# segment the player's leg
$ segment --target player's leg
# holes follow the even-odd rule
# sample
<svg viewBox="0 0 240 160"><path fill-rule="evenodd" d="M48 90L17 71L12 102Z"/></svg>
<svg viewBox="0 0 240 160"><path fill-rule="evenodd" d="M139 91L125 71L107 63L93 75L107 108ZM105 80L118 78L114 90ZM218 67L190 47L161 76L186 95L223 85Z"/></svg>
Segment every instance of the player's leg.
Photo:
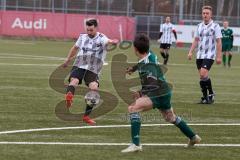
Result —
<svg viewBox="0 0 240 160"><path fill-rule="evenodd" d="M231 67L232 54L229 50L228 55L228 67Z"/></svg>
<svg viewBox="0 0 240 160"><path fill-rule="evenodd" d="M146 111L152 109L152 102L150 98L146 96L144 96L139 98L136 101L128 107L128 111L130 115L131 127L131 132L132 144L128 147L125 149L121 151L124 153L140 151L142 150L142 148L140 144L140 131L141 123L140 116L139 112Z"/></svg>
<svg viewBox="0 0 240 160"><path fill-rule="evenodd" d="M222 45L222 52L223 54L222 59L224 67L226 66L226 55L227 57L226 52L226 46L224 42Z"/></svg>
<svg viewBox="0 0 240 160"><path fill-rule="evenodd" d="M197 68L200 76L200 80L199 82L201 90L203 97L201 99L200 103L207 103L207 98L208 98L207 94L207 90L205 82L203 76L204 78L203 73L203 71L206 71L204 70L203 69L201 73L201 71L203 60L204 59L197 59L196 62ZM201 75L202 74L202 77Z"/></svg>
<svg viewBox="0 0 240 160"><path fill-rule="evenodd" d="M66 89L65 102L66 100L66 107L70 108L73 102L73 99L75 91L75 87L78 86L79 82L80 84L82 80L82 75L84 74L84 70L81 69L77 67L73 66L72 70L70 74L69 80L69 84Z"/></svg>
<svg viewBox="0 0 240 160"><path fill-rule="evenodd" d="M231 66L232 52L231 54L232 45L233 44L230 43L226 44L226 56L228 56L228 62L227 60L228 64L228 67L232 67Z"/></svg>
<svg viewBox="0 0 240 160"><path fill-rule="evenodd" d="M222 57L224 68L226 65L226 59L227 55L226 52L223 52L223 57Z"/></svg>
<svg viewBox="0 0 240 160"><path fill-rule="evenodd" d="M98 91L99 85L98 79L98 75L90 71L87 71L84 77L85 82L89 89L93 91ZM92 105L90 105L86 104L86 107L85 112L83 117L83 121L89 124L89 125L93 125L97 123L89 117L90 114L95 106L94 104Z"/></svg>
<svg viewBox="0 0 240 160"><path fill-rule="evenodd" d="M173 124L180 129L183 134L187 137L189 138L188 147L194 146L196 143L200 143L201 139L198 135L196 135L183 119L182 119L178 116L174 115L176 114L174 113L172 108L171 108L167 110L160 110L161 113L166 121Z"/></svg>
<svg viewBox="0 0 240 160"><path fill-rule="evenodd" d="M169 53L171 45L172 44L166 44L166 46L165 53L166 57L164 61L164 65L167 65L169 58Z"/></svg>
<svg viewBox="0 0 240 160"><path fill-rule="evenodd" d="M165 48L164 46L166 45L162 43L160 45L160 53L164 61L166 58L165 51L164 47Z"/></svg>
<svg viewBox="0 0 240 160"><path fill-rule="evenodd" d="M206 71L207 73L205 75L203 74L204 75L203 78L203 79L207 80L205 82L206 87L208 91L208 104L214 103L215 94L214 93L212 86L211 78L209 76L209 72L213 63L214 63L214 60L209 59L205 59L203 62L202 68L203 68L208 71Z"/></svg>
<svg viewBox="0 0 240 160"><path fill-rule="evenodd" d="M228 67L231 67L232 53L231 54L232 45L230 42L227 47L228 63Z"/></svg>
<svg viewBox="0 0 240 160"><path fill-rule="evenodd" d="M209 77L209 71L214 61L210 59L206 59L202 60L203 59L197 59L197 66L199 70L200 82L199 82L203 96L201 99L200 103L203 104L213 103L214 99L214 93L212 87L211 79ZM209 92L209 97L208 94L208 90ZM210 97L210 102L209 100Z"/></svg>

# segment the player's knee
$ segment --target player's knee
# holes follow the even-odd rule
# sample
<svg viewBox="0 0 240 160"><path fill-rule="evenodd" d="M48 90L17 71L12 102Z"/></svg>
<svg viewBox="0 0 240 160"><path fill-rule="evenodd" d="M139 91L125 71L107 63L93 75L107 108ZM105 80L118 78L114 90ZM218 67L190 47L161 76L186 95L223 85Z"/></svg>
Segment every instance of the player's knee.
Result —
<svg viewBox="0 0 240 160"><path fill-rule="evenodd" d="M133 113L133 106L129 105L131 106L128 106L128 111L129 113Z"/></svg>
<svg viewBox="0 0 240 160"><path fill-rule="evenodd" d="M200 80L203 81L207 81L209 79L208 75L200 75Z"/></svg>
<svg viewBox="0 0 240 160"><path fill-rule="evenodd" d="M129 105L131 106L128 106L128 112L131 113L137 112L137 111L133 105Z"/></svg>
<svg viewBox="0 0 240 160"><path fill-rule="evenodd" d="M98 90L98 83L96 82L92 82L89 84L89 88L92 90Z"/></svg>
<svg viewBox="0 0 240 160"><path fill-rule="evenodd" d="M204 71L201 71L200 74L200 79L203 80L208 79L208 73Z"/></svg>
<svg viewBox="0 0 240 160"><path fill-rule="evenodd" d="M173 114L168 114L164 116L165 121L171 123L175 123L176 119L176 116Z"/></svg>
<svg viewBox="0 0 240 160"><path fill-rule="evenodd" d="M71 78L69 85L74 86L74 87L78 86L79 82L80 81L76 78Z"/></svg>

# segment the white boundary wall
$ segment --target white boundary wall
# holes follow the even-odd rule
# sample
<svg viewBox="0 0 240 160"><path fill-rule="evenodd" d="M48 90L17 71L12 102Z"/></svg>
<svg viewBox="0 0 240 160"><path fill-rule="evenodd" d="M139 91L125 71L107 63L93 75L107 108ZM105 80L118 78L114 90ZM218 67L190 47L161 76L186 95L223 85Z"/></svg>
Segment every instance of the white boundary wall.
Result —
<svg viewBox="0 0 240 160"><path fill-rule="evenodd" d="M191 43L193 42L194 34L195 30L196 32L197 27L196 25L192 26L194 25L175 25L175 28L177 32L178 40L180 42L187 43ZM229 28L233 29L234 35L234 46L240 46L240 27L231 27Z"/></svg>

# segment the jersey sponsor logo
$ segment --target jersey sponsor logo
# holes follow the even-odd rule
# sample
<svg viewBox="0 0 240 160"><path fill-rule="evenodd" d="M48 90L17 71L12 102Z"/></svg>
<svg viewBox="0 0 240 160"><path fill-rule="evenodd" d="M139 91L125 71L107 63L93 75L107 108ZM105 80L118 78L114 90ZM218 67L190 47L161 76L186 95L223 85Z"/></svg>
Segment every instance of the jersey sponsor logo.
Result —
<svg viewBox="0 0 240 160"><path fill-rule="evenodd" d="M14 21L12 25L11 24L11 28L16 29L14 28L27 29L32 29L43 30L47 29L47 20L45 19L39 19L35 21L29 21L23 20L17 17Z"/></svg>

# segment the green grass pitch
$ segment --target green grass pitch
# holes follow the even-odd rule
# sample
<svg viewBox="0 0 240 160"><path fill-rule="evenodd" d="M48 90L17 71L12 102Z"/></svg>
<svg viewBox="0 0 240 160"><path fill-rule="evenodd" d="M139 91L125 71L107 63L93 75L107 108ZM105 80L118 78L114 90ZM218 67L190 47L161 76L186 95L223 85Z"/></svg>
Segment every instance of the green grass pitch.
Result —
<svg viewBox="0 0 240 160"><path fill-rule="evenodd" d="M240 145L240 80L240 54L234 54L232 62L232 68L225 68L221 65L214 64L211 70L210 74L216 94L216 103L212 105L200 105L196 104L199 100L201 95L199 85L197 72L194 60L190 61L187 60L187 50L172 47L166 78L174 86L172 103L176 113L184 118L188 123L195 124L233 124L223 126L215 125L211 126L203 125L195 125L191 126L202 138L202 144L218 144L215 146L198 146L193 149L187 149L182 146L143 146L143 153L123 154L119 152L127 146L118 145L114 146L104 145L99 146L93 145L68 145L63 143L130 143L130 127L74 129L37 131L36 132L12 133L4 134L5 131L23 130L41 128L77 127L86 125L79 121L65 121L58 118L55 113L55 108L58 103L64 99L64 94L53 90L49 85L49 77L57 67L63 63L63 61L74 42L44 41L32 41L10 40L0 40L0 158L2 160L18 160L16 159L32 160L49 159L53 160L68 159L104 160L109 159L139 160L146 159L157 160L164 159L176 159L180 160L191 159L198 160L213 159L240 159L240 147L226 146L219 147L222 144L236 144ZM112 57L117 54L124 54L128 56L128 61L131 62L137 61L132 48L124 50L118 48L108 53L107 59L109 65L104 66L100 79L100 90L111 93L119 100L118 104L114 110L97 118L97 125L125 125L129 124L127 116L127 105L118 95L112 83L111 68ZM142 127L141 132L141 143L168 144L186 144L187 140L175 126L152 126L150 127ZM143 124L166 124L156 109L142 115L143 119ZM85 107L82 96L76 96L73 107L69 112L76 114L83 112ZM60 142L64 144L48 145L50 144L5 144L8 142ZM157 54L162 62L157 45L153 45L152 49ZM119 82L124 80L119 77Z"/></svg>

